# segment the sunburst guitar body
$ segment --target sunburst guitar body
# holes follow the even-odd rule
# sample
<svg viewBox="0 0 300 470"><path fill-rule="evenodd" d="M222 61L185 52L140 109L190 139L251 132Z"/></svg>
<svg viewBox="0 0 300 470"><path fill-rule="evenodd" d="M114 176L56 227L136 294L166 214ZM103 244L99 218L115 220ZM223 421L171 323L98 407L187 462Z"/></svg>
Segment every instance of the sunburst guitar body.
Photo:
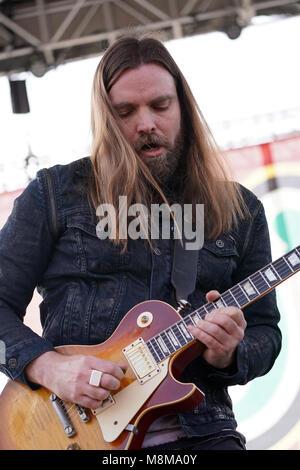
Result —
<svg viewBox="0 0 300 470"><path fill-rule="evenodd" d="M140 449L145 433L152 422L159 416L183 411L194 407L204 399L203 393L192 383L182 383L178 381L184 366L201 353L202 348L200 342L190 341L182 348L184 329L180 335L181 343L178 351L174 342L179 341L167 330L181 320L181 316L169 305L160 301L147 301L137 305L129 311L111 337L103 343L93 346L73 345L57 347L58 352L68 355L77 354L85 354L95 356L118 363L127 363L128 367L119 389L103 402L103 406L96 410L86 410L75 404L63 402L49 390L43 387L33 391L23 384L10 380L5 387L0 397L1 426L0 431L0 449L45 450L81 449L86 450L122 450ZM167 350L165 333L174 346Z"/></svg>

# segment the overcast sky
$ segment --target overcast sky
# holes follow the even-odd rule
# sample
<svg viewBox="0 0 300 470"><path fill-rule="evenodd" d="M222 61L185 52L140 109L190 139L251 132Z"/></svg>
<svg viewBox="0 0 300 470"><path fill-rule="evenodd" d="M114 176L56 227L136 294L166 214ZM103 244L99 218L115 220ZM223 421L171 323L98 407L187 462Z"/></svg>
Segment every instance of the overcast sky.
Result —
<svg viewBox="0 0 300 470"><path fill-rule="evenodd" d="M300 75L299 47L300 41L300 16L288 19L254 19L256 24L245 29L237 40L231 40L223 33L214 33L168 42L167 46L185 75L208 122L216 132L216 137L220 144L226 144L226 139L233 144L246 136L250 144L261 130L266 131L267 124L263 120L260 128L251 126L244 118L276 112L276 133L300 125L295 122L299 115L284 120L281 116L282 111L300 107L300 95L299 91ZM90 94L92 80L99 58L92 58L65 65L47 73L43 78L36 78L28 73L14 78L26 78L27 88L31 111L28 115L16 115L12 113L8 80L4 77L0 78L0 191L15 189L24 185L24 160L28 153L28 143L34 154L38 156L40 166L44 166L71 161L89 153L90 136ZM230 131L222 132L216 123L234 120L234 125Z"/></svg>

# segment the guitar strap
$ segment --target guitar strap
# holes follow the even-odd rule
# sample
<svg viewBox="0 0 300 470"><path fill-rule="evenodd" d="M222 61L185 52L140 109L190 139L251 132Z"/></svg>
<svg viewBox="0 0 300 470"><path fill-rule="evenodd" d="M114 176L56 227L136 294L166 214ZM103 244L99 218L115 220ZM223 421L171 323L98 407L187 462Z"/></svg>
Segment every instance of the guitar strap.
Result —
<svg viewBox="0 0 300 470"><path fill-rule="evenodd" d="M47 168L45 168L40 171L43 172L45 176L48 193L49 200L50 218L51 228L54 239L58 239L62 231L62 228L61 228L59 223L57 210L56 203L54 183L50 170Z"/></svg>
<svg viewBox="0 0 300 470"><path fill-rule="evenodd" d="M187 250L186 247L187 240L185 239L183 233L183 237L182 241L178 239L174 239L174 247L173 262L171 278L171 282L175 290L175 294L176 300L179 306L179 310L188 310L191 306L187 299L190 294L195 290L197 270L198 254L199 250Z"/></svg>
<svg viewBox="0 0 300 470"><path fill-rule="evenodd" d="M175 290L175 296L180 310L185 310L190 308L191 306L187 299L188 297L195 289L197 270L198 256L199 250L189 250L185 249L187 241L184 237L184 232L182 241L177 239L174 240L174 247L173 264L171 280L173 286ZM261 202L258 200L252 212L251 218L242 248L240 258L240 262L242 262L248 247L252 226L252 221L254 220L262 206Z"/></svg>

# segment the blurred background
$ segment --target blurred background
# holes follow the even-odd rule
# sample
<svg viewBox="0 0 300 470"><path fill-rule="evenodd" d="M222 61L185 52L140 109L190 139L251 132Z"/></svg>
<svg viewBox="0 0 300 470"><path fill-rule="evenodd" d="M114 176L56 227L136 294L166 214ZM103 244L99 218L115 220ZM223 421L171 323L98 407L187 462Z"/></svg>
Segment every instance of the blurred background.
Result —
<svg viewBox="0 0 300 470"><path fill-rule="evenodd" d="M232 166L235 179L253 191L264 203L269 225L274 260L300 243L300 66L299 56L300 34L300 1L272 0L268 1L244 0L34 0L30 1L0 0L0 228L4 224L11 210L15 197L19 195L40 168L68 162L89 155L91 138L90 125L90 97L93 74L105 48L118 37L129 30L155 31L165 43L183 72L216 139ZM249 449L300 449L300 376L297 365L300 349L300 320L299 303L296 296L300 286L300 276L295 275L277 288L278 301L282 316L283 348L275 365L269 374L242 387L230 387L240 431L246 435ZM38 315L39 295L35 293L24 320L37 332L41 332ZM0 374L0 392L6 383L6 377Z"/></svg>

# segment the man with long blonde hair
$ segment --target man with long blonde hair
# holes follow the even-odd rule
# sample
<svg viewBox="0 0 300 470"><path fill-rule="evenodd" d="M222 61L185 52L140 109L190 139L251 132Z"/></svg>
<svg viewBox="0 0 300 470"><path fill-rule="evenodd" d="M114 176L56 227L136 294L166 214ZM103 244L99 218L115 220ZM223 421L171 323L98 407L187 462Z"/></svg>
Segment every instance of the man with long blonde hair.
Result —
<svg viewBox="0 0 300 470"><path fill-rule="evenodd" d="M59 344L97 344L106 340L113 332L127 311L138 303L148 299L159 299L177 307L171 279L175 232L180 235L186 226L180 225L188 207L192 208L189 227L193 233L203 232L202 246L192 247L197 269L195 287L188 300L193 307L217 300L220 294L270 262L271 258L268 229L262 204L252 193L230 179L224 159L215 142L183 75L164 45L154 38L129 36L119 39L106 51L97 68L93 82L91 119L93 138L91 156L63 166L58 164L46 173L42 170L18 199L13 212L1 233L0 270L8 273L0 287L2 337L6 345L7 362L1 366L1 370L32 388L42 384L62 399L96 410L126 375L126 366L91 356L64 356L53 349ZM271 292L242 311L239 302L211 310L202 321L187 327L186 334L194 337L204 345L204 353L185 367L183 381L194 382L205 394L205 400L193 409L159 419L150 426L144 441L144 447L158 449L245 449L245 439L236 429L237 425L226 387L247 382L269 372L280 350L281 338L275 294ZM22 317L36 285L42 295L41 316L44 332L41 339L21 323ZM161 236L161 217L156 220L156 230L151 227L153 209L163 203L171 215L174 203L181 217L171 217L171 234ZM204 207L204 219L198 218L197 205ZM11 368L10 356L18 359ZM11 236L22 232L22 237Z"/></svg>

